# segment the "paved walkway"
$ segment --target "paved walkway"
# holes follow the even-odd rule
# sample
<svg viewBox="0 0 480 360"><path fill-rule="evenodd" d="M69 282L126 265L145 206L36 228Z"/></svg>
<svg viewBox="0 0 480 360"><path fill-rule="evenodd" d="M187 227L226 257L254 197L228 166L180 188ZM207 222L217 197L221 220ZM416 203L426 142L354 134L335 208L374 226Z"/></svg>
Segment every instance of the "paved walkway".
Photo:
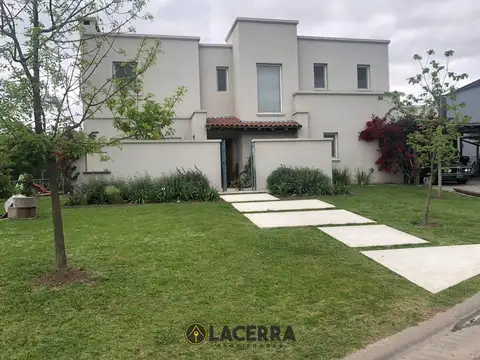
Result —
<svg viewBox="0 0 480 360"><path fill-rule="evenodd" d="M479 293L445 312L438 314L433 318L422 323L417 326L409 328L399 333L375 343L345 358L344 360L442 360L450 359L461 360L480 360L480 293Z"/></svg>

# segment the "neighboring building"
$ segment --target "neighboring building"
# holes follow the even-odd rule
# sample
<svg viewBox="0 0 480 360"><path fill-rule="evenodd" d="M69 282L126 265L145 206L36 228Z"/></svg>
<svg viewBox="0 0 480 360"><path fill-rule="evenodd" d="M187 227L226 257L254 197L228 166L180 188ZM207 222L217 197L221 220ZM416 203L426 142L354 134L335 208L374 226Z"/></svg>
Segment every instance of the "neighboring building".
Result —
<svg viewBox="0 0 480 360"><path fill-rule="evenodd" d="M469 122L472 123L480 124L480 79L479 79L458 89L457 92L456 99L457 103L465 103L465 107L460 109L463 114L471 116ZM472 161L478 161L477 157L480 138L479 140L478 129L476 134L465 134L466 141L463 141L462 155L470 157Z"/></svg>
<svg viewBox="0 0 480 360"><path fill-rule="evenodd" d="M298 21L288 20L237 18L226 36L225 44L202 44L199 37L121 34L115 41L114 49L122 48L126 52L110 51L97 69L93 78L102 83L111 76L117 62L126 61L135 54L142 38L161 39L162 53L154 66L148 70L143 82L143 93L155 93L157 101L171 95L178 86L186 86L187 94L176 110L173 138L188 140L226 139L228 178L230 182L242 170L250 154L252 139L277 138L332 138L331 154L335 166L348 167L354 171L358 167L365 170L372 168L378 156L377 145L358 141L358 135L373 114L383 116L388 109L388 104L378 100L378 96L389 90L389 69L388 40L349 39L302 36L297 35ZM116 135L111 116L106 110L85 122L85 131L97 131L106 136ZM87 33L97 33L97 24L90 18L84 25ZM387 174L375 173L376 181L393 181Z"/></svg>

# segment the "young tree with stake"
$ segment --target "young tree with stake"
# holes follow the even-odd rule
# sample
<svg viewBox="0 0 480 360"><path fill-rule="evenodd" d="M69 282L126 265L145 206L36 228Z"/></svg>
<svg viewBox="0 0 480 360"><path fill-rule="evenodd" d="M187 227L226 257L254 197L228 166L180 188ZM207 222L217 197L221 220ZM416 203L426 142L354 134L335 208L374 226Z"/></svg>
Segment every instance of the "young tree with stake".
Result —
<svg viewBox="0 0 480 360"><path fill-rule="evenodd" d="M35 0L6 1L0 0L0 33L2 41L0 48L0 65L8 77L5 96L0 101L0 108L8 108L10 116L0 116L0 127L7 136L15 137L20 141L36 141L43 150L43 158L50 182L52 213L57 271L68 269L58 185L57 150L70 146L74 155L81 156L91 152L100 154L105 146L118 145L120 138L110 139L92 134L81 133L83 124L100 112L109 111L115 125L124 138L144 139L161 139L166 131L170 131L175 106L181 99L186 89L179 88L174 95L165 99L163 103L157 103L151 94L142 95L141 90L144 74L155 62L160 51L159 40L143 39L134 53L127 53L117 43L124 32L135 32L131 22L153 18L145 10L146 0L78 0L74 1L54 0L43 1ZM113 51L125 59L124 66L134 66L126 77L119 77L107 71L98 71ZM101 33L99 28L93 31L87 29L88 21L98 21L107 29ZM100 78L99 73L107 75Z"/></svg>
<svg viewBox="0 0 480 360"><path fill-rule="evenodd" d="M458 157L458 150L456 146L456 141L460 135L459 130L460 126L468 122L469 117L462 114L460 110L465 104L458 104L456 100L456 86L459 81L467 78L468 74L458 74L450 70L449 65L454 53L451 49L444 53L445 59L445 66L432 58L436 53L432 50L428 50L426 60L417 54L412 58L419 63L421 73L408 78L408 83L421 88L418 95L395 92L386 93L382 98L392 105L392 110L414 117L417 130L409 135L408 144L415 152L421 167L429 169L428 188L423 223L428 225L433 181L436 177L438 184L437 198L442 198L442 175L443 167L448 165Z"/></svg>

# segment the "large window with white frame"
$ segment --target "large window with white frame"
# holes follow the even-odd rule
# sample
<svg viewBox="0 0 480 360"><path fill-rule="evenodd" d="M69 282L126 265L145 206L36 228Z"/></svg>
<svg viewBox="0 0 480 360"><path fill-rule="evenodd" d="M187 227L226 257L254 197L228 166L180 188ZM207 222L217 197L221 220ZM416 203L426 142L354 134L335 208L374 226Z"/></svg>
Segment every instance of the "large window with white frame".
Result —
<svg viewBox="0 0 480 360"><path fill-rule="evenodd" d="M317 89L327 89L327 64L314 63L314 88Z"/></svg>
<svg viewBox="0 0 480 360"><path fill-rule="evenodd" d="M216 68L217 76L217 91L220 92L228 92L229 86L228 87L229 76L228 67L218 67Z"/></svg>
<svg viewBox="0 0 480 360"><path fill-rule="evenodd" d="M257 85L258 107L258 113L267 113L278 114L282 112L281 89L281 65L277 64L257 64Z"/></svg>
<svg viewBox="0 0 480 360"><path fill-rule="evenodd" d="M357 88L362 90L369 89L370 89L370 65L357 65Z"/></svg>
<svg viewBox="0 0 480 360"><path fill-rule="evenodd" d="M330 132L328 133L324 133L323 136L326 139L331 139L331 155L333 159L339 159L338 142L338 133L334 132Z"/></svg>

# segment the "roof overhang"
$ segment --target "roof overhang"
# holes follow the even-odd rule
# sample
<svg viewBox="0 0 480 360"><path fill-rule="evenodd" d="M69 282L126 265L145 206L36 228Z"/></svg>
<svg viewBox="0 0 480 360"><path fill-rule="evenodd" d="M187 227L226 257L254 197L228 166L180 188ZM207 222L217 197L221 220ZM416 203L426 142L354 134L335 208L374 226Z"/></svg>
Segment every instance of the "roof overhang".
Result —
<svg viewBox="0 0 480 360"><path fill-rule="evenodd" d="M216 117L214 118L207 118L206 126L207 130L214 129L244 130L283 130L298 129L302 127L302 125L295 121L290 120L288 121L243 121L235 117Z"/></svg>

